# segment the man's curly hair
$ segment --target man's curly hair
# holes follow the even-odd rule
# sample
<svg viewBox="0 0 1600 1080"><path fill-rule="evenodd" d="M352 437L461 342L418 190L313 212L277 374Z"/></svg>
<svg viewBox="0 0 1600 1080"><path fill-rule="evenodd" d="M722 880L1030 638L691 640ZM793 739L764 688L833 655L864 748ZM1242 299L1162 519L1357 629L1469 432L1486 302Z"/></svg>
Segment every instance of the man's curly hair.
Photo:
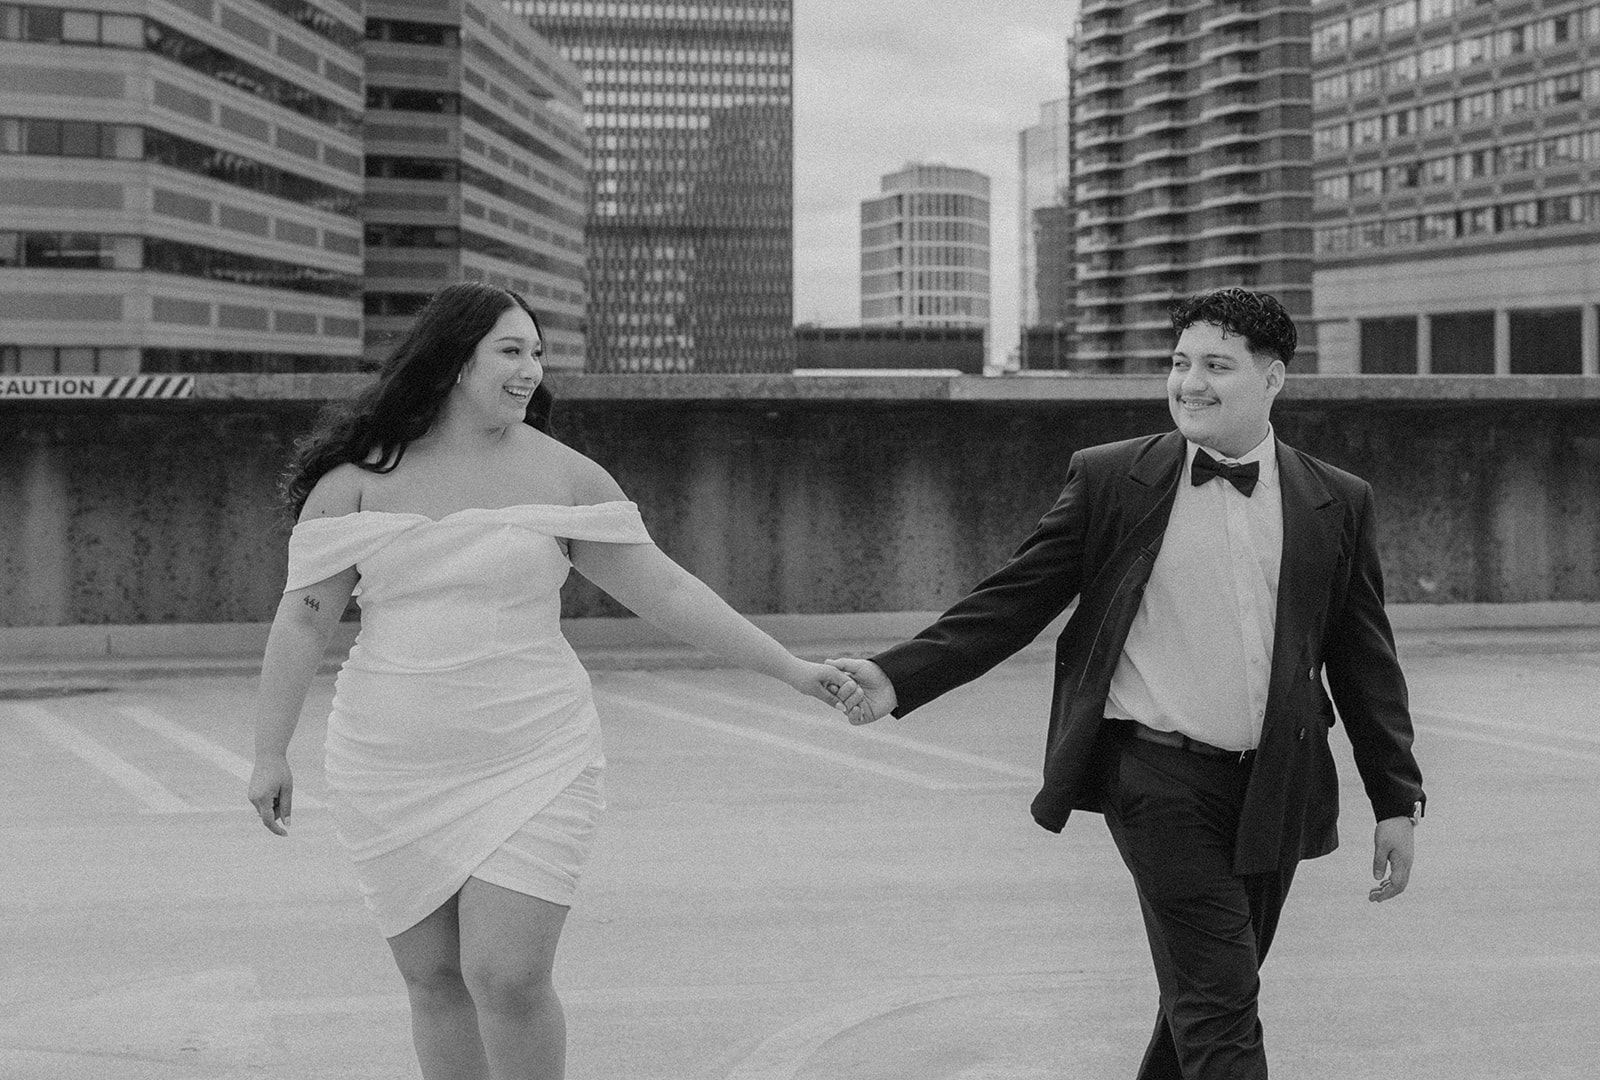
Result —
<svg viewBox="0 0 1600 1080"><path fill-rule="evenodd" d="M1242 336L1253 355L1267 354L1282 361L1287 366L1292 360L1297 344L1297 332L1293 321L1276 297L1238 287L1227 287L1188 297L1171 307L1171 319L1175 332L1180 334L1194 324L1213 324L1232 334Z"/></svg>

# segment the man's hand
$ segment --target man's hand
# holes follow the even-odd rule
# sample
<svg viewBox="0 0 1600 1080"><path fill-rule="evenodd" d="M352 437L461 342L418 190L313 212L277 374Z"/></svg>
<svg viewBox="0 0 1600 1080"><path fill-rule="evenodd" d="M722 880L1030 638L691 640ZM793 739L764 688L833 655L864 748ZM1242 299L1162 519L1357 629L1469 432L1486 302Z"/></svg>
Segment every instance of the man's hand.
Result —
<svg viewBox="0 0 1600 1080"><path fill-rule="evenodd" d="M1379 821L1376 826L1373 865L1373 876L1380 884L1369 892L1369 901L1382 902L1400 895L1406 888L1414 857L1415 826L1411 817L1396 817Z"/></svg>
<svg viewBox="0 0 1600 1080"><path fill-rule="evenodd" d="M852 725L868 724L891 713L898 702L892 683L879 666L868 660L846 658L829 660L825 662L851 676L862 693L859 701L845 710Z"/></svg>

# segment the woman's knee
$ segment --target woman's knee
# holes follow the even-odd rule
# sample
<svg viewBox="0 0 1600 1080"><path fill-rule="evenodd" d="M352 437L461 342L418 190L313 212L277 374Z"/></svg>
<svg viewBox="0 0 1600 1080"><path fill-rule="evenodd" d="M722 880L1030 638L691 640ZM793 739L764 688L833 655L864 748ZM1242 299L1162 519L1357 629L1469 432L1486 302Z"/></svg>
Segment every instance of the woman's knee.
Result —
<svg viewBox="0 0 1600 1080"><path fill-rule="evenodd" d="M414 1005L444 1007L455 1006L471 999L460 965L442 962L408 963L401 962L399 967L409 995Z"/></svg>
<svg viewBox="0 0 1600 1080"><path fill-rule="evenodd" d="M556 997L549 971L509 965L488 960L467 966L463 973L464 981L479 1011L497 1015L520 1016L532 1015L547 1007Z"/></svg>

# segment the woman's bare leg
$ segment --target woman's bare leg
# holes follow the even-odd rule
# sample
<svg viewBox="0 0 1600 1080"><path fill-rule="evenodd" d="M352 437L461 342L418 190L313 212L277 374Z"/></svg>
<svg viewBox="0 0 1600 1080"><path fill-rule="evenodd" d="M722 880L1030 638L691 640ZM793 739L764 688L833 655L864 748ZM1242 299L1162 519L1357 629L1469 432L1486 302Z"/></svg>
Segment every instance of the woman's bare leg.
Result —
<svg viewBox="0 0 1600 1080"><path fill-rule="evenodd" d="M459 893L415 926L387 940L405 981L410 1002L414 1044L424 1080L488 1080L490 1075L473 1001L463 977L458 919Z"/></svg>
<svg viewBox="0 0 1600 1080"><path fill-rule="evenodd" d="M568 908L471 878L458 894L461 971L477 1009L477 1021L492 1080L563 1080L566 1042L564 1012L551 980L554 956Z"/></svg>

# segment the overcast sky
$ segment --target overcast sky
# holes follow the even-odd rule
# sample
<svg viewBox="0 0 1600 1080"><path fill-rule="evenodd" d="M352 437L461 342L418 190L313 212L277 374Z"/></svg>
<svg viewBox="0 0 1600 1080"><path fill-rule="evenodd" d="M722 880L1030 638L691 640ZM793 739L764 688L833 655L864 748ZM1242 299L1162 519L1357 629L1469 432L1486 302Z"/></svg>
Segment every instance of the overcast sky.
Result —
<svg viewBox="0 0 1600 1080"><path fill-rule="evenodd" d="M1015 345L1018 303L1018 137L1021 130L1038 122L1041 103L1065 95L1065 44L1078 0L794 0L795 208L795 320L833 325L859 324L859 203L879 190L880 177L912 161L936 162L983 171L991 179L991 336L998 360Z"/></svg>

